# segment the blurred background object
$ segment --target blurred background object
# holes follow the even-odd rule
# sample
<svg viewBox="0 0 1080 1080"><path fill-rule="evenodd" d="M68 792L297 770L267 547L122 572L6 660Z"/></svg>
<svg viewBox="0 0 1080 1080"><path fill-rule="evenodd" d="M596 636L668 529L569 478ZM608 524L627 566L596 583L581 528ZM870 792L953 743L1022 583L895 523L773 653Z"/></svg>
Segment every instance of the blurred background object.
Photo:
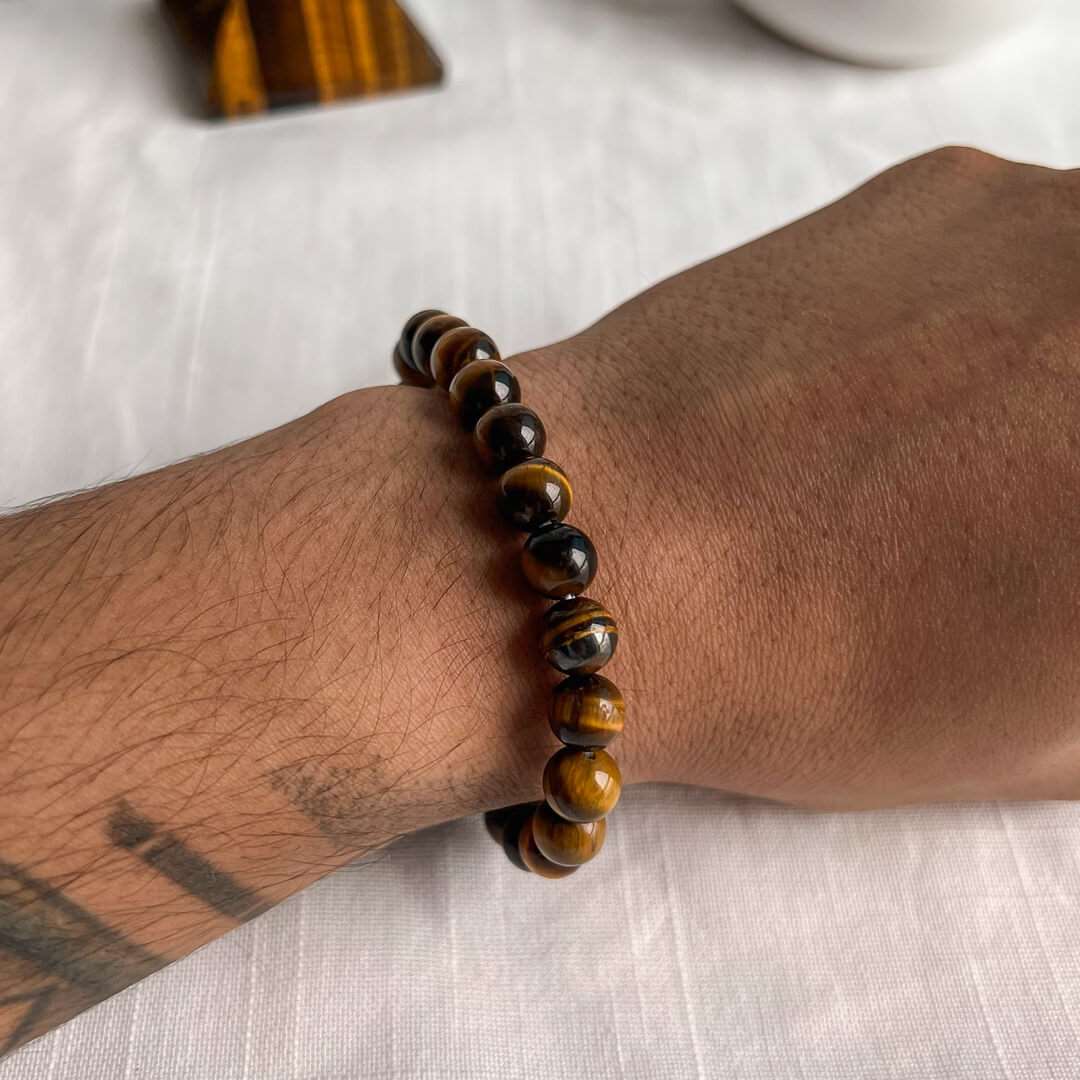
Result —
<svg viewBox="0 0 1080 1080"><path fill-rule="evenodd" d="M161 0L195 54L210 65L208 101L213 112L228 117L260 112L270 108L325 102L440 82L443 68L437 56L395 0Z"/></svg>
<svg viewBox="0 0 1080 1080"><path fill-rule="evenodd" d="M1040 13L1044 6L1042 0L735 0L743 9L782 35L813 50L860 63L889 66L920 66L940 63L1015 29Z"/></svg>

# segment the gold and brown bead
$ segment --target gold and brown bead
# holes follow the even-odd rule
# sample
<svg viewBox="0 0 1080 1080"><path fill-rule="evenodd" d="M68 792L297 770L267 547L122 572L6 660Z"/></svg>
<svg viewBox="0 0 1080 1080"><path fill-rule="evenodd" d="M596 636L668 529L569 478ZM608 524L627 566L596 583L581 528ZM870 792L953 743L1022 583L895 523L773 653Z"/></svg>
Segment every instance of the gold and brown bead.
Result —
<svg viewBox="0 0 1080 1080"><path fill-rule="evenodd" d="M522 824L518 837L518 853L526 868L539 876L555 879L565 877L574 872L578 867L573 865L565 866L554 863L541 853L537 846L533 830L533 816L528 816Z"/></svg>
<svg viewBox="0 0 1080 1080"><path fill-rule="evenodd" d="M607 823L605 818L588 822L571 822L562 818L546 803L542 803L535 810L531 824L534 842L540 853L553 863L562 866L580 866L592 859L602 847L606 836Z"/></svg>
<svg viewBox="0 0 1080 1080"><path fill-rule="evenodd" d="M470 326L458 326L443 333L439 338L431 354L430 369L435 382L444 389L448 390L453 379L462 368L474 360L486 359L501 360L499 351L492 339L482 331Z"/></svg>
<svg viewBox="0 0 1080 1080"><path fill-rule="evenodd" d="M469 431L473 430L480 418L488 409L510 402L520 402L520 387L511 369L501 362L493 360L475 360L461 369L451 383L449 390L451 403L464 428Z"/></svg>
<svg viewBox="0 0 1080 1080"><path fill-rule="evenodd" d="M442 313L433 315L418 325L412 339L411 354L412 366L425 377L432 377L431 366L432 353L440 337L451 329L466 326L464 320L452 315Z"/></svg>
<svg viewBox="0 0 1080 1080"><path fill-rule="evenodd" d="M395 353L395 364L403 364L414 372L418 370L413 364L412 348L416 333L421 324L433 316L447 314L439 309L425 309L415 313L405 323L399 338Z"/></svg>
<svg viewBox="0 0 1080 1080"><path fill-rule="evenodd" d="M583 596L575 596L560 601L552 606L544 613L540 647L549 663L564 674L590 674L597 671L612 658L618 643L618 628L611 614L599 602Z"/></svg>
<svg viewBox="0 0 1080 1080"><path fill-rule="evenodd" d="M397 343L393 351L393 364L395 372L398 376L401 384L421 388L428 388L433 385L432 381L418 372L405 362L403 357L400 343Z"/></svg>
<svg viewBox="0 0 1080 1080"><path fill-rule="evenodd" d="M501 516L519 530L532 531L544 525L563 520L570 510L572 502L572 488L566 473L554 462L540 456L510 467L500 479L496 506Z"/></svg>
<svg viewBox="0 0 1080 1080"><path fill-rule="evenodd" d="M607 816L617 803L621 792L621 773L614 759L603 749L589 750L567 747L553 754L546 766L543 775L543 787L547 802L558 815L572 822L591 822Z"/></svg>
<svg viewBox="0 0 1080 1080"><path fill-rule="evenodd" d="M585 748L600 748L605 746L624 730L625 702L616 685L599 674L572 675L560 683L553 690L549 715L549 723L554 734L565 744Z"/></svg>
<svg viewBox="0 0 1080 1080"><path fill-rule="evenodd" d="M485 412L477 423L474 433L474 439L481 460L490 468L499 472L529 459L542 455L546 444L546 433L544 425L539 416L529 407L516 401L493 407Z"/></svg>
<svg viewBox="0 0 1080 1080"><path fill-rule="evenodd" d="M590 584L596 574L598 560L596 551L588 536L576 528L563 522L546 524L532 533L525 542L521 555L521 564L527 581L537 592L554 599L579 594Z"/></svg>

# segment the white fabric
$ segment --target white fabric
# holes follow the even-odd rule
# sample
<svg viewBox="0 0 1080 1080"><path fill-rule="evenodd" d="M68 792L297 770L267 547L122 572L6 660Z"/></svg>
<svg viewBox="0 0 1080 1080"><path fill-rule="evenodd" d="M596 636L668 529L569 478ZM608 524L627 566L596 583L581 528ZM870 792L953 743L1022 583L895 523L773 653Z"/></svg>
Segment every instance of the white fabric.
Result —
<svg viewBox="0 0 1080 1080"><path fill-rule="evenodd" d="M449 62L450 82L440 91L216 127L190 115L177 52L153 9L138 0L2 0L0 21L0 503L11 504L146 468L275 425L354 385L390 380L389 347L404 314L431 303L465 313L513 351L567 335L653 280L812 209L898 158L952 140L1058 166L1080 163L1080 7L1065 0L1043 25L951 68L914 72L860 70L798 53L712 0L520 0L414 1L412 6ZM583 1078L1080 1078L1080 806L934 808L849 816L813 815L676 788L627 792L601 865L560 884L541 883L511 869L474 819L407 839L370 863L352 867L17 1054L0 1068L0 1080L277 1080Z"/></svg>

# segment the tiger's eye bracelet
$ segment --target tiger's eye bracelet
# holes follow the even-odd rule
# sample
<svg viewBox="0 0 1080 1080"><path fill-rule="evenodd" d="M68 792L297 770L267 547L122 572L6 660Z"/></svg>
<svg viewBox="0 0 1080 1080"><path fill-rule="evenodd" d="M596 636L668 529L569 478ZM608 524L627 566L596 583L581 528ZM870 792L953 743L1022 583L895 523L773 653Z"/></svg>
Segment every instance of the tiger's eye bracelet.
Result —
<svg viewBox="0 0 1080 1080"><path fill-rule="evenodd" d="M442 388L466 431L471 431L481 460L499 477L496 508L511 527L528 534L521 552L521 566L530 587L554 602L542 617L541 648L546 660L565 677L553 689L549 715L551 729L564 745L548 761L543 773L544 802L524 804L501 814L501 840L515 862L539 876L558 879L572 873L598 853L605 840L608 815L621 793L621 774L615 761L604 749L624 727L625 704L616 685L597 673L612 657L618 642L618 628L608 610L583 594L596 575L598 559L593 544L583 532L564 522L572 503L572 485L561 467L545 456L546 429L538 414L521 402L519 382L487 334L444 312L432 309L417 312L405 324L394 350L394 365L404 384Z"/></svg>

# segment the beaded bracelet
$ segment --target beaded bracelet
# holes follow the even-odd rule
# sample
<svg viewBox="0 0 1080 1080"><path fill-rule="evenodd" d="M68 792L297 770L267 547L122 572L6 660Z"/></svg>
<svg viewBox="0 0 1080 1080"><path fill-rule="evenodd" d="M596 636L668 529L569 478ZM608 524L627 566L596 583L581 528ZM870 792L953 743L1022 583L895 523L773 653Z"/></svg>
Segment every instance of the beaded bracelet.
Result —
<svg viewBox="0 0 1080 1080"><path fill-rule="evenodd" d="M521 552L521 567L530 586L554 602L544 614L541 644L546 660L566 677L553 688L549 717L551 729L564 745L548 760L543 773L544 802L523 804L503 813L500 820L503 846L519 866L547 878L564 878L599 852L606 835L606 815L616 806L621 790L621 774L616 762L604 749L623 728L625 707L619 688L596 672L612 658L619 638L613 616L600 604L582 594L597 573L597 552L586 534L563 522L573 502L570 481L559 465L544 456L547 432L538 414L521 403L519 383L489 336L452 315L434 309L417 312L405 324L394 350L394 366L405 384L444 389L465 430L472 431L480 458L499 476L496 506L501 516L515 529L529 533Z"/></svg>

